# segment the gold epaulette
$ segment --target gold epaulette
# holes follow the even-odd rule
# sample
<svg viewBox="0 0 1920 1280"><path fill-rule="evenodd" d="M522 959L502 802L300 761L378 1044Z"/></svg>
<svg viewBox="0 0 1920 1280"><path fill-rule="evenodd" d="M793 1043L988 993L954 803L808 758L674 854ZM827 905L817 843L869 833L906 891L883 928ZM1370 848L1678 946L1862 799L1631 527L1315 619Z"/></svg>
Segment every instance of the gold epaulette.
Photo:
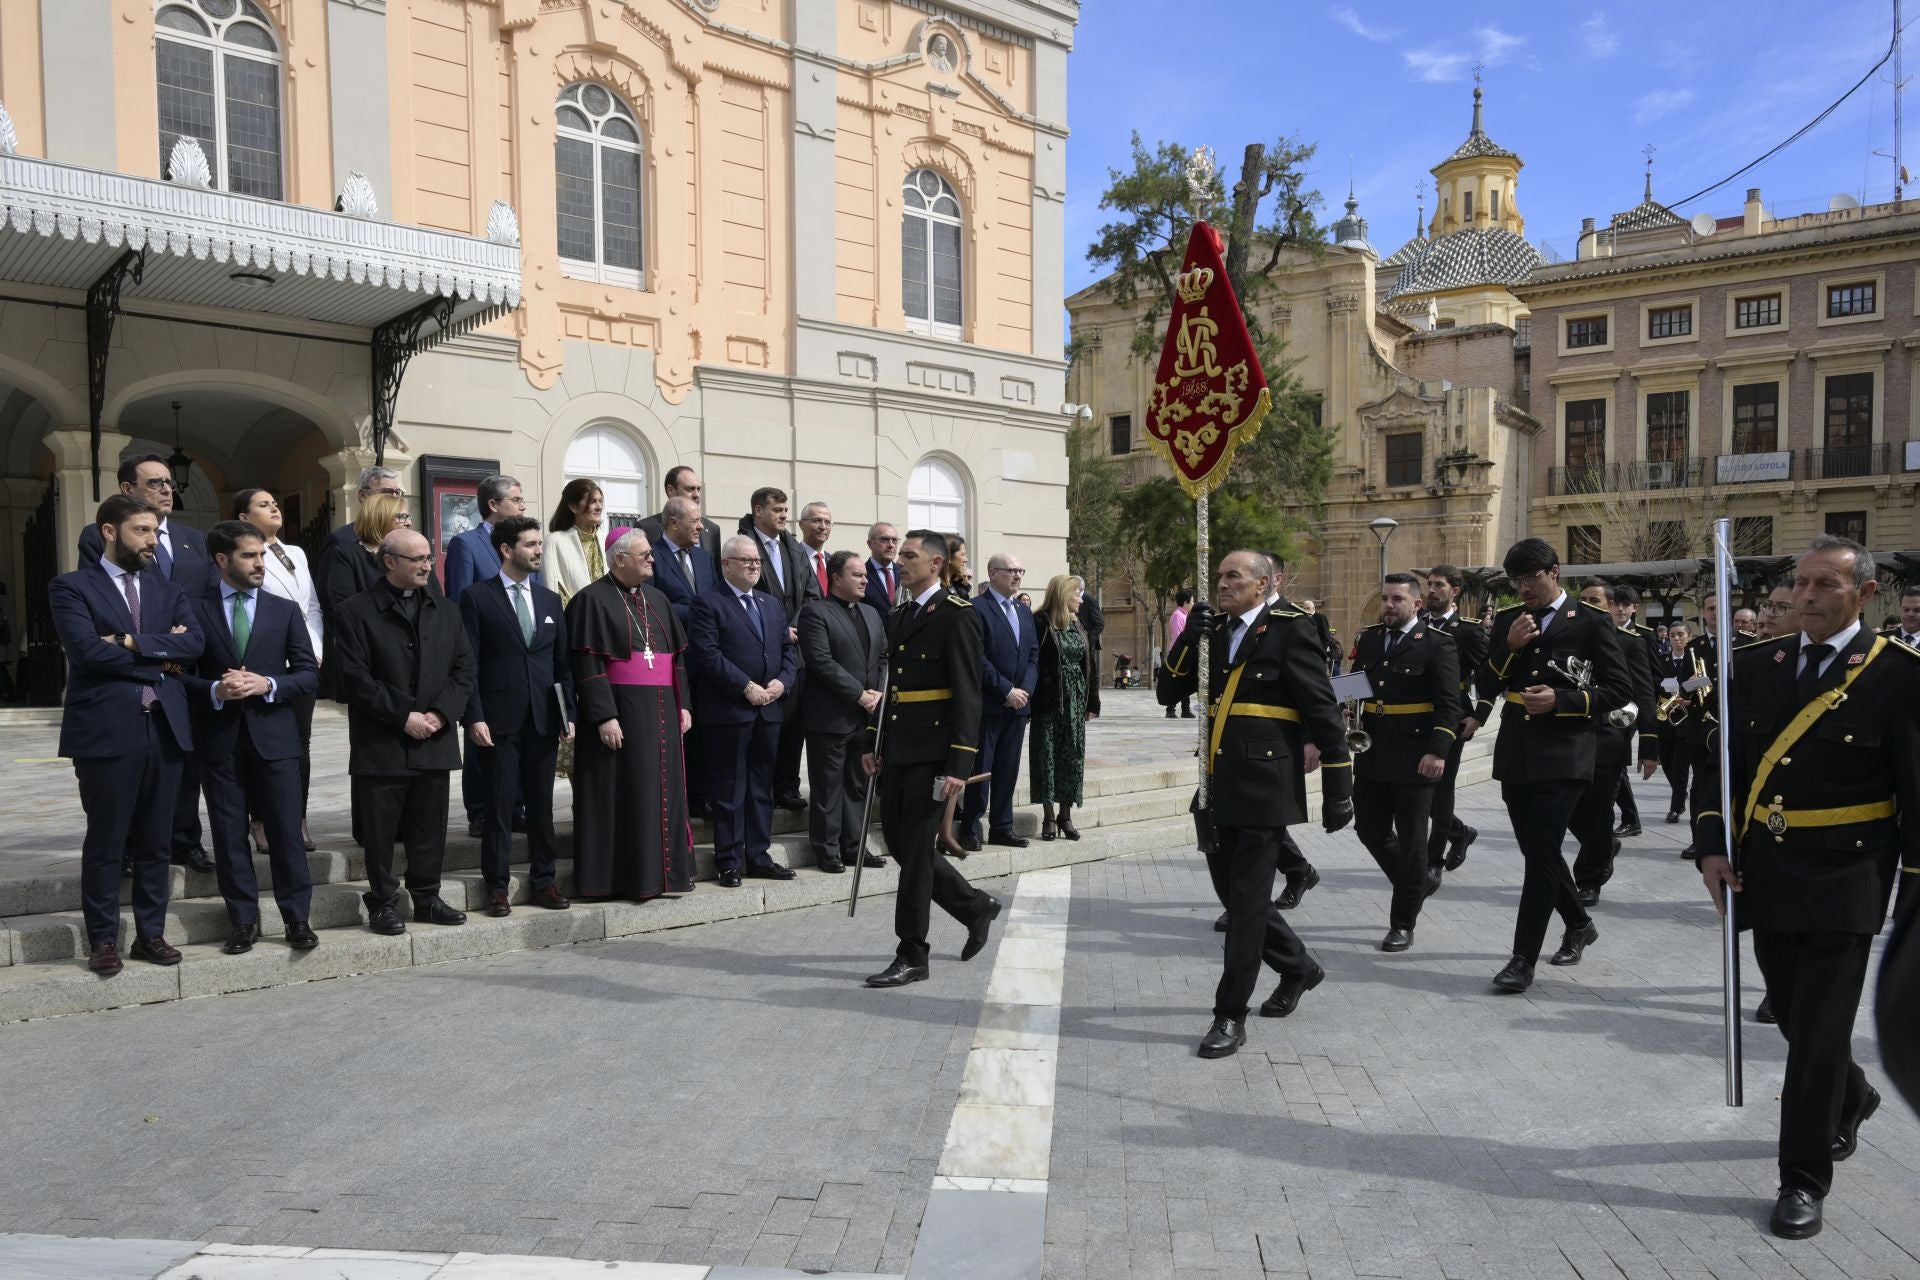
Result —
<svg viewBox="0 0 1920 1280"><path fill-rule="evenodd" d="M1306 616L1304 611L1284 609L1278 606L1274 606L1269 611L1270 616L1291 618L1302 617Z"/></svg>
<svg viewBox="0 0 1920 1280"><path fill-rule="evenodd" d="M1377 622L1369 625L1362 628L1363 632L1386 628L1385 622Z"/></svg>
<svg viewBox="0 0 1920 1280"><path fill-rule="evenodd" d="M1920 658L1920 649L1908 643L1896 633L1886 636L1892 647L1906 653L1912 657Z"/></svg>
<svg viewBox="0 0 1920 1280"><path fill-rule="evenodd" d="M1610 610L1602 606L1595 605L1582 599L1574 598L1580 605L1596 612L1604 614L1611 620L1611 615Z"/></svg>
<svg viewBox="0 0 1920 1280"><path fill-rule="evenodd" d="M948 601L961 607L972 607L970 599L956 592L949 591L948 596Z"/></svg>
<svg viewBox="0 0 1920 1280"><path fill-rule="evenodd" d="M1765 645L1780 643L1789 637L1771 637L1734 645L1734 651L1736 652Z"/></svg>

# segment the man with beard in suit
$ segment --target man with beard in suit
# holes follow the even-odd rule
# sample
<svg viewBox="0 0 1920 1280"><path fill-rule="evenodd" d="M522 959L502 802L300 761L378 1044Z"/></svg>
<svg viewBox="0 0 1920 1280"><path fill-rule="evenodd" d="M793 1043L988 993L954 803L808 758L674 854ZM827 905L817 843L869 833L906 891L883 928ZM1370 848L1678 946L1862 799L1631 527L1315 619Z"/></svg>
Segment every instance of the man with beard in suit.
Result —
<svg viewBox="0 0 1920 1280"><path fill-rule="evenodd" d="M802 609L798 627L800 651L810 674L799 708L806 740L810 795L810 835L818 868L833 875L843 872L845 863L863 856L866 831L859 825L868 782L860 765L868 716L880 705L886 642L883 617L862 601L867 593L867 565L857 553L839 550L828 557L829 595L825 600L809 601ZM866 853L868 867L884 865L882 858Z"/></svg>

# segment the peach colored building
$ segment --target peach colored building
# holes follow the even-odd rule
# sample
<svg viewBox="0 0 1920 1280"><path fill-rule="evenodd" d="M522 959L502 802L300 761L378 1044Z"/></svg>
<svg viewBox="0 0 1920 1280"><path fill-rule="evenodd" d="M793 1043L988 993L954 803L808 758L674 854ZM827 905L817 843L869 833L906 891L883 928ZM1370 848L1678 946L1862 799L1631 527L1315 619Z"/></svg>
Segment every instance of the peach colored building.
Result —
<svg viewBox="0 0 1920 1280"><path fill-rule="evenodd" d="M92 511L96 455L107 493L122 453L182 451L191 461L182 517L204 526L239 487L269 486L312 535L350 515L358 473L377 457L402 472L410 494L480 463L517 475L543 516L573 475L600 479L617 514L656 511L665 469L685 462L705 473L709 514L729 524L761 484L833 504L839 545L858 546L871 519L930 523L1023 555L1038 576L1062 567L1065 537L1062 288L1066 66L1078 0L6 0L0 12L0 516L10 535L0 579L30 584L6 598L19 634L34 581L73 561L75 535Z"/></svg>

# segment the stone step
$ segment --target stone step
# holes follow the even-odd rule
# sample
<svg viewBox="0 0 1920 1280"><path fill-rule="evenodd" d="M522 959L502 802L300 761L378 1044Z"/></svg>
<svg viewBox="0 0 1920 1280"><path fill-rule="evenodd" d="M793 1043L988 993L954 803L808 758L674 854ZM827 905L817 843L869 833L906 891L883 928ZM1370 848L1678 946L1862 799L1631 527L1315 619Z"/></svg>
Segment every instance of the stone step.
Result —
<svg viewBox="0 0 1920 1280"><path fill-rule="evenodd" d="M0 922L0 965L27 965L84 959L88 952L83 914L74 909L15 916ZM330 874L324 881L316 878L308 921L316 930L365 925L367 912L361 895L367 891L363 854L314 856ZM188 880L206 882L204 891L171 899L167 913L166 938L176 946L224 941L231 930L225 906L209 876L194 873ZM1087 831L1184 814L1191 793L1174 787L1106 798L1075 809L1076 825ZM472 857L455 866L451 851L443 869L442 896L457 909L479 912L487 902L475 845ZM811 843L802 835L775 838L769 851L776 862L801 870L815 865ZM261 905L263 931L277 937L285 931L270 894L264 859L255 859L263 891ZM696 880L713 881L712 846L696 846ZM1016 810L1016 829L1038 834L1039 810ZM134 939L131 910L121 911L120 944L124 950ZM561 858L558 877L563 894L572 890L572 859ZM514 879L515 902L526 902L525 864L518 866ZM1019 852L991 846L962 861L963 866L991 853ZM886 852L877 828L870 839L875 851Z"/></svg>
<svg viewBox="0 0 1920 1280"><path fill-rule="evenodd" d="M130 960L124 972L108 980L95 976L75 961L16 964L0 969L0 1022L51 1016L246 990L569 943L580 943L848 900L853 876L806 871L787 882L751 880L735 891L704 883L689 894L640 904L624 902L578 903L565 912L520 906L506 919L474 915L457 927L409 924L406 935L386 938L352 926L320 929L321 945L309 952L294 952L276 939L262 942L244 956L224 956L215 940L188 944L181 965L164 968ZM1086 829L1082 841L1035 842L1026 849L989 848L955 864L970 881L995 879L1033 870L1163 849L1192 838L1191 820L1183 814L1126 821ZM890 911L898 874L891 864L863 876L862 900L870 911ZM516 875L515 893L524 899L524 879ZM936 954L936 963L954 963L953 954ZM941 946L956 941L943 928ZM329 886L344 895L351 885Z"/></svg>
<svg viewBox="0 0 1920 1280"><path fill-rule="evenodd" d="M0 930L8 917L80 911L82 901L77 855L71 871L0 878ZM1089 802L1099 798L1192 785L1193 764L1183 762L1169 765L1107 767L1088 771L1083 790ZM316 885L364 877L364 856L344 832L331 833L323 829L315 833L322 848L308 855L312 879ZM458 817L450 822L444 867L449 870L480 866L480 841L468 836ZM197 873L178 866L170 868L170 900L217 896L218 888L213 873ZM807 813L774 810L773 833L782 848L806 847ZM705 849L696 878L711 878L711 823L696 820L692 825L697 850ZM1016 828L1029 836L1038 832L1038 808L1029 808L1024 816L1016 812ZM558 824L558 846L561 857L570 856L571 822L563 816ZM254 858L258 882L265 887L271 879L266 858ZM131 885L123 879L120 894L123 907L130 903ZM803 861L788 861L788 865L812 865L811 851L806 849ZM1027 787L1023 783L1019 803L1027 805ZM516 848L524 850L524 837L516 837ZM0 953L0 965L8 962Z"/></svg>

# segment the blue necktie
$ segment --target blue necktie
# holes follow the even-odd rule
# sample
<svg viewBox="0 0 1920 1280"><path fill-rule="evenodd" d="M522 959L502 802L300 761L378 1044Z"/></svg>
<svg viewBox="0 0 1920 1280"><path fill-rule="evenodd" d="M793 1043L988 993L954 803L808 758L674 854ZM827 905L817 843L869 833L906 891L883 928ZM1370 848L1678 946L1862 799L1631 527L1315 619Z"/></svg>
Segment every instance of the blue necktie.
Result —
<svg viewBox="0 0 1920 1280"><path fill-rule="evenodd" d="M758 638L764 641L765 637L764 625L760 617L755 599L750 595L743 594L739 596Z"/></svg>
<svg viewBox="0 0 1920 1280"><path fill-rule="evenodd" d="M172 554L168 548L166 539L161 537L156 540L155 546L157 563L164 578L170 582L174 563Z"/></svg>

